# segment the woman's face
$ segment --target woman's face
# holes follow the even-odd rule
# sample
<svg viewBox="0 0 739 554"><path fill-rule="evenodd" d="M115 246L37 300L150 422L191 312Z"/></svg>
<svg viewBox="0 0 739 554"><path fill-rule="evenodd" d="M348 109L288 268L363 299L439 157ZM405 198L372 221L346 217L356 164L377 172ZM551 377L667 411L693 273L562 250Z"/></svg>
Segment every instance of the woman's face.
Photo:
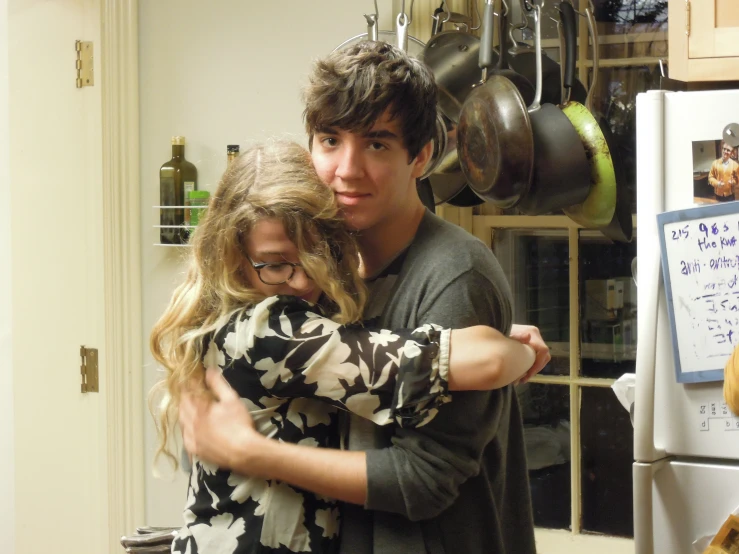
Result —
<svg viewBox="0 0 739 554"><path fill-rule="evenodd" d="M313 303L317 302L322 292L317 286L306 274L302 267L295 267L291 277L285 282L281 284L268 284L263 281L269 282L282 280L279 275L289 276L292 269L289 265L279 265L288 263L299 264L297 248L287 235L283 225L279 220L268 218L260 221L255 225L244 239L244 250L251 260L245 259L243 263L244 272L253 288L268 296L282 295L297 296ZM262 274L262 279L251 263L258 265L265 263L271 265L260 270Z"/></svg>

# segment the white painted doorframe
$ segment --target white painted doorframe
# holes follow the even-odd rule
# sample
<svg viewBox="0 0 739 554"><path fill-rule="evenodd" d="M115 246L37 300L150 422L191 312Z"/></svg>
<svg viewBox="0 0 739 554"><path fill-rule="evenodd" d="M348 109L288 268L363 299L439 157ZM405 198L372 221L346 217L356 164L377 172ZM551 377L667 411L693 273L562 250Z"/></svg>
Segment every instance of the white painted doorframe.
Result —
<svg viewBox="0 0 739 554"><path fill-rule="evenodd" d="M140 241L141 219L140 196L138 78L138 0L101 0L101 65L103 148L103 183L106 339L107 351L104 355L107 378L105 390L108 418L108 487L110 552L120 551L119 536L132 533L136 527L144 523L145 514L143 418L144 414L141 300Z"/></svg>

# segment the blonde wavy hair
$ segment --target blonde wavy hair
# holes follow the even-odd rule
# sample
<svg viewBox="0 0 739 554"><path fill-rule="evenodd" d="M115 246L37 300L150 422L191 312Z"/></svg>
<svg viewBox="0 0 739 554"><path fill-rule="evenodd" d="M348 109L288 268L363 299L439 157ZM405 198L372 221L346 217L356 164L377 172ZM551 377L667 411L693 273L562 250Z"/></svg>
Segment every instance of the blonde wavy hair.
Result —
<svg viewBox="0 0 739 554"><path fill-rule="evenodd" d="M185 280L174 292L167 308L154 327L150 337L150 349L156 361L164 368L166 375L152 390L149 403L159 431L160 443L157 455L165 454L177 467L177 459L167 448L172 426L176 422L182 388L197 383L204 390L203 346L204 338L235 312L262 301L266 297L251 286L242 269L244 263L249 263L244 254L243 242L252 228L260 221L268 218L281 221L288 236L297 248L301 265L322 292L334 319L341 324L359 322L366 299L366 288L359 274L359 256L356 243L345 227L331 190L320 181L307 150L293 142L275 141L249 148L228 167L191 241L192 248Z"/></svg>

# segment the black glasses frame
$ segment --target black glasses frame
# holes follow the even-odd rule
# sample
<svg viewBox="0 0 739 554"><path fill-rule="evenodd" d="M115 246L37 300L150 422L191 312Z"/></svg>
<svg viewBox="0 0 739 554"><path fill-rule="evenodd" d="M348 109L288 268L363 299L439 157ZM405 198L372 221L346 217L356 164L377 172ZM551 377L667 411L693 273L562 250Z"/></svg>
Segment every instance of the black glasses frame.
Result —
<svg viewBox="0 0 739 554"><path fill-rule="evenodd" d="M302 268L301 263L283 262L272 263L254 262L249 255L245 253L246 258L247 258L256 272L261 282L267 285L280 285L288 282L294 276L296 267ZM265 281L261 274L261 270L266 267L270 267L279 266L291 266L291 273L285 280L275 283Z"/></svg>

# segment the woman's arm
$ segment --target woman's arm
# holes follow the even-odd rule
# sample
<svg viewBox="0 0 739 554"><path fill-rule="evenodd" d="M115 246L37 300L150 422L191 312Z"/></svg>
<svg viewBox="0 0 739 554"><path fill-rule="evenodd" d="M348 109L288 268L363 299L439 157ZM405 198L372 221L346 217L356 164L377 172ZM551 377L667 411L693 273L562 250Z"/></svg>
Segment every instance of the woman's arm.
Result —
<svg viewBox="0 0 739 554"><path fill-rule="evenodd" d="M451 332L434 325L426 325L414 330L378 330L343 326L321 316L310 304L292 297L274 297L259 303L250 314L248 324L236 322L224 343L247 345L243 357L234 356L234 362L226 365L225 372L257 369L263 387L279 398L316 398L350 411L381 425L393 423L406 427L422 426L435 416L438 406L450 400L448 390L486 390L503 387L522 377L533 364L533 350L489 327L479 326Z"/></svg>
<svg viewBox="0 0 739 554"><path fill-rule="evenodd" d="M455 391L486 390L498 389L515 382L524 377L535 361L537 355L531 346L505 336L494 328L486 326L475 326L452 331L449 376L449 390Z"/></svg>
<svg viewBox="0 0 739 554"><path fill-rule="evenodd" d="M215 346L224 350L233 361L223 364L224 376L237 382L239 376L231 372L256 371L262 384L269 393L280 398L314 398L352 412L382 426L392 423L405 427L416 427L426 423L435 416L438 407L450 400L448 391L449 331L430 325L414 330L387 331L366 329L358 326L343 326L320 315L317 308L297 298L280 296L266 299L230 325L227 333L219 333Z"/></svg>

